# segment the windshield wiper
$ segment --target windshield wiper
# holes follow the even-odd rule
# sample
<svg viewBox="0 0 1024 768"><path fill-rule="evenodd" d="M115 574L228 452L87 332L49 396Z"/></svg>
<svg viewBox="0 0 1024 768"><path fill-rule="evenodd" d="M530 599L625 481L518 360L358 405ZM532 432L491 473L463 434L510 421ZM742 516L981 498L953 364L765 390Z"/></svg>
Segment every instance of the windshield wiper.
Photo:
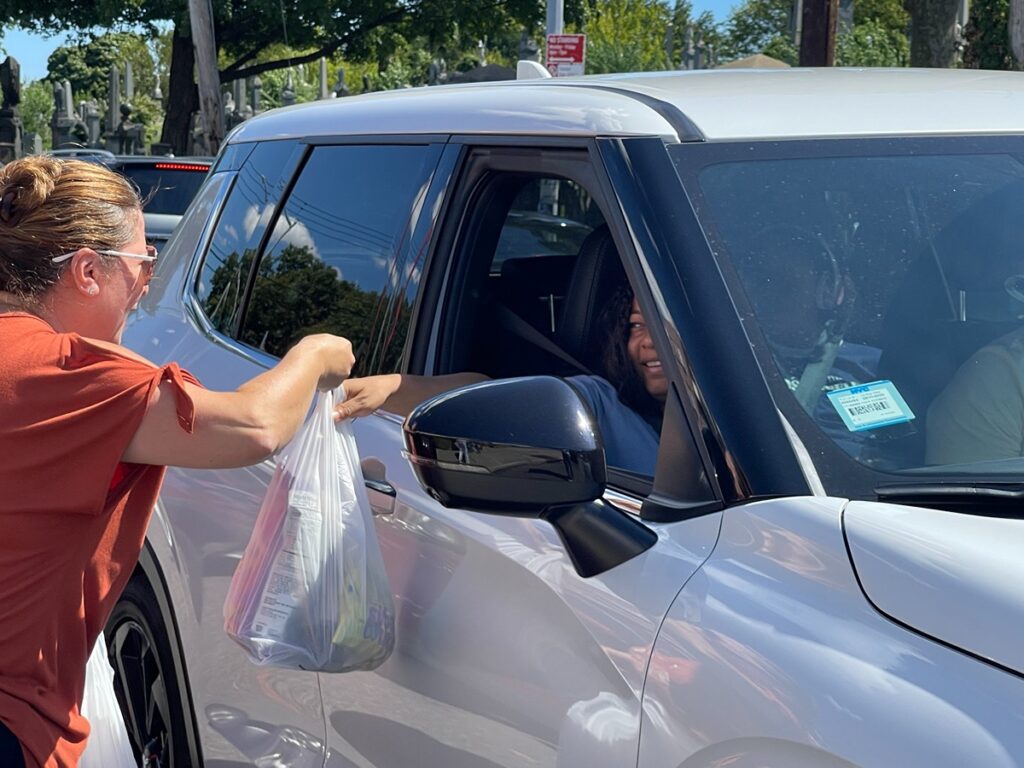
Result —
<svg viewBox="0 0 1024 768"><path fill-rule="evenodd" d="M929 507L970 514L1003 517L1024 518L1024 483L946 481L941 483L907 483L882 485L875 489L878 500L912 506Z"/></svg>

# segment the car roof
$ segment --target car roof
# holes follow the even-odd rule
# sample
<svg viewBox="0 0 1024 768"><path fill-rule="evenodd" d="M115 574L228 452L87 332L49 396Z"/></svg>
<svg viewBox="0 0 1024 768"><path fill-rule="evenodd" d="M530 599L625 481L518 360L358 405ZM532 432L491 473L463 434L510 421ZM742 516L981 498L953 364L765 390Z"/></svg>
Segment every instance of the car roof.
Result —
<svg viewBox="0 0 1024 768"><path fill-rule="evenodd" d="M812 137L1020 133L1024 124L1024 74L979 70L794 68L754 70L731 69L558 78L416 88L306 103L264 113L238 126L228 140L238 142L300 136L443 134L557 135L659 135L681 140L778 139Z"/></svg>

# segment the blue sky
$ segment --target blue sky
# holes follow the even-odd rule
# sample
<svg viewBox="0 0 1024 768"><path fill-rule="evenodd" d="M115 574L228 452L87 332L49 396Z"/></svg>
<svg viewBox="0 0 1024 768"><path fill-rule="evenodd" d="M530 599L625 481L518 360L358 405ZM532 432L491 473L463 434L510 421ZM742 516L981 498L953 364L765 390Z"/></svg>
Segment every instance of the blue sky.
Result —
<svg viewBox="0 0 1024 768"><path fill-rule="evenodd" d="M20 64L23 83L39 79L45 76L47 71L47 61L50 54L65 42L68 37L67 33L60 33L54 36L47 37L16 29L4 29L0 46L6 55L13 56Z"/></svg>
<svg viewBox="0 0 1024 768"><path fill-rule="evenodd" d="M49 37L14 29L5 29L0 43L0 47L6 55L10 55L17 59L21 67L22 80L25 83L45 77L47 69L47 60L50 54L67 40L69 34L62 32ZM732 6L741 0L693 0L693 4L695 15L707 10L711 11L720 22L726 18Z"/></svg>

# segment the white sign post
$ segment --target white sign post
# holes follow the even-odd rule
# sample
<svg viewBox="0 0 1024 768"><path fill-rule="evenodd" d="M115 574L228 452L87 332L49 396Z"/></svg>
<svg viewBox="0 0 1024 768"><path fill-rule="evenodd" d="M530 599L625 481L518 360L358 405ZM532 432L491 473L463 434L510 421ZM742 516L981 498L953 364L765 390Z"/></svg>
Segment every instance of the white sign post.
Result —
<svg viewBox="0 0 1024 768"><path fill-rule="evenodd" d="M547 45L545 62L548 69L554 77L573 76L580 76L584 74L585 68L585 34L548 34L547 39Z"/></svg>

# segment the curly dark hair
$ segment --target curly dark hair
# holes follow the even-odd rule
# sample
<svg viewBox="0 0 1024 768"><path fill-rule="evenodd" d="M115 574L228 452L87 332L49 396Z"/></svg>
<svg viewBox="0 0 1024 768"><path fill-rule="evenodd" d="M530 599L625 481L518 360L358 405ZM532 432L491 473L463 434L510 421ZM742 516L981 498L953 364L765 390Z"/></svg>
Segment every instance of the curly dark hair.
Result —
<svg viewBox="0 0 1024 768"><path fill-rule="evenodd" d="M628 352L628 342L630 334L629 319L635 294L628 283L619 287L612 295L599 318L599 326L607 343L601 356L599 373L615 387L621 401L649 422L660 423L664 406L649 394Z"/></svg>

